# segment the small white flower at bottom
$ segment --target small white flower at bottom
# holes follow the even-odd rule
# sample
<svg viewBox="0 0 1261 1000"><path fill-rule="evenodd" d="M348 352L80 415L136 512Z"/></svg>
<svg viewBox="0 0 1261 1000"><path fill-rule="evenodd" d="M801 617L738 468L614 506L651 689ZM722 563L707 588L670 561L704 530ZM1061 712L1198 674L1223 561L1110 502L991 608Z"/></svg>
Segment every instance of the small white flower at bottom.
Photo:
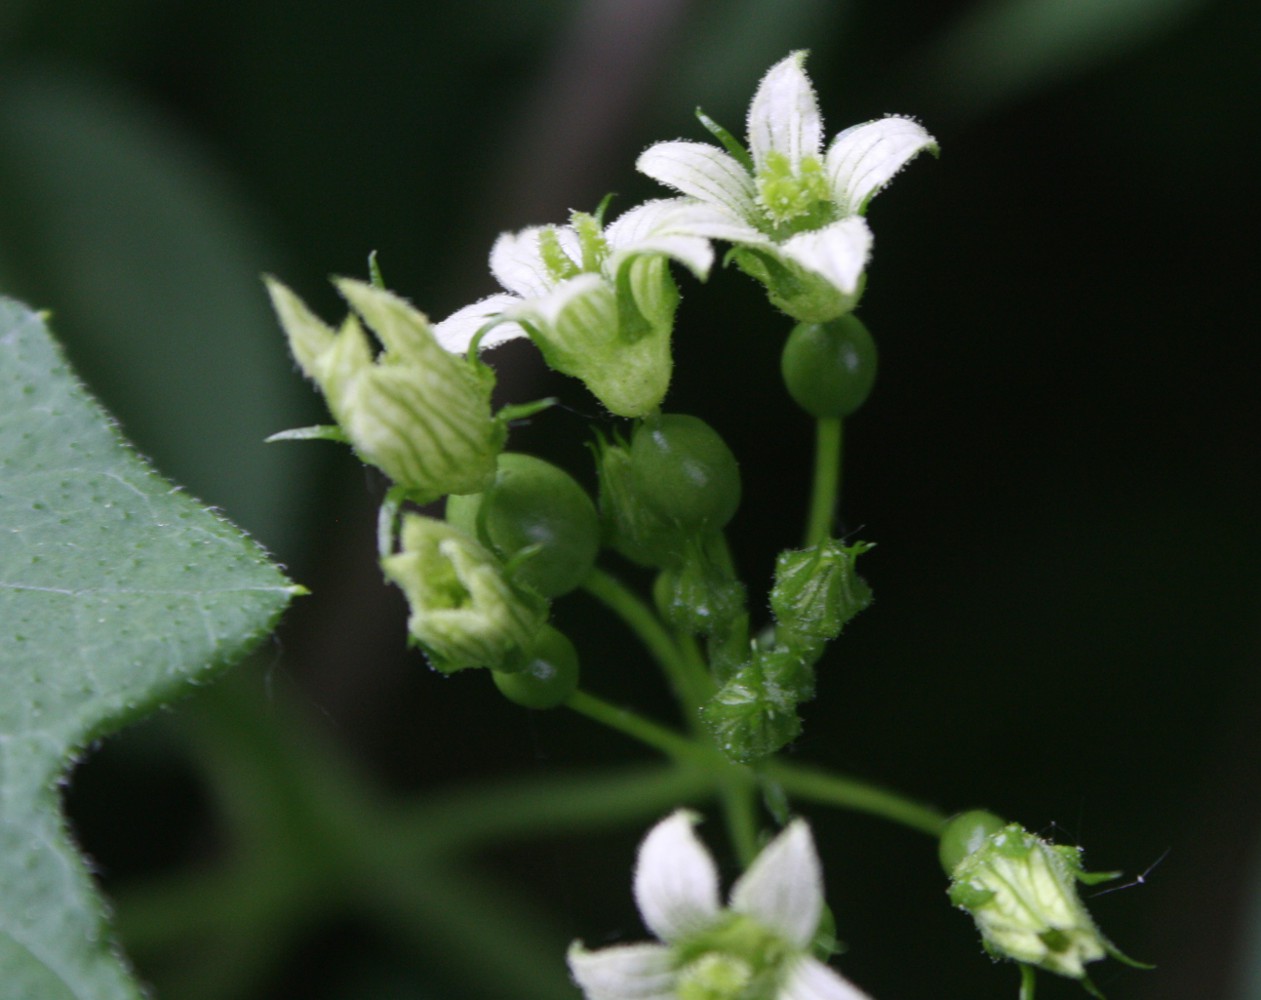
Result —
<svg viewBox="0 0 1261 1000"><path fill-rule="evenodd" d="M616 946L591 952L575 941L567 957L573 978L589 1000L867 1000L870 998L809 953L823 910L822 874L810 830L803 820L792 821L762 852L734 886L726 909L720 905L718 872L710 855L693 833L697 815L681 809L652 828L640 847L634 878L634 895L644 923L662 942Z"/></svg>

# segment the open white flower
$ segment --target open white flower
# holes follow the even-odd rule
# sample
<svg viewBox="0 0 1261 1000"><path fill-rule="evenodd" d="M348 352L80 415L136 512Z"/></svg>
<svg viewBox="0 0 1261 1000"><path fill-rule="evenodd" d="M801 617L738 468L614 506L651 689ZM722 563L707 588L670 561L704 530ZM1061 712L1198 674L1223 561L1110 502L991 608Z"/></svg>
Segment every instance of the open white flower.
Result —
<svg viewBox="0 0 1261 1000"><path fill-rule="evenodd" d="M692 832L698 816L682 809L653 827L640 847L634 879L635 898L645 924L661 941L588 951L577 941L569 949L568 962L573 977L589 1000L729 1000L751 997L767 1000L867 1000L867 996L809 953L823 910L821 869L808 826L801 819L791 823L767 846L733 888L727 908L720 905L718 876L714 861Z"/></svg>
<svg viewBox="0 0 1261 1000"><path fill-rule="evenodd" d="M639 205L605 228L595 216L574 212L569 226L532 228L500 235L489 256L492 273L509 294L494 295L460 311L439 324L435 334L450 351L466 350L475 332L498 313L505 321L491 328L479 344L484 349L523 335L534 339L551 367L580 379L614 414L638 417L657 408L666 392L672 368L670 338L679 295L667 268L670 260L681 263L703 281L712 265L713 251L702 231L720 221L719 213L709 206L665 198Z"/></svg>
<svg viewBox="0 0 1261 1000"><path fill-rule="evenodd" d="M934 138L913 120L892 115L839 132L824 152L822 123L815 94L804 69L805 51L796 51L772 67L762 80L748 110L747 151L723 130L705 120L728 149L687 141L662 142L649 147L637 160L637 169L686 196L678 201L709 205L719 214L694 232L736 244L733 258L742 269L767 285L772 302L796 319L820 323L850 311L858 301L871 246L871 232L862 216L870 199L908 162L921 151L938 149Z"/></svg>

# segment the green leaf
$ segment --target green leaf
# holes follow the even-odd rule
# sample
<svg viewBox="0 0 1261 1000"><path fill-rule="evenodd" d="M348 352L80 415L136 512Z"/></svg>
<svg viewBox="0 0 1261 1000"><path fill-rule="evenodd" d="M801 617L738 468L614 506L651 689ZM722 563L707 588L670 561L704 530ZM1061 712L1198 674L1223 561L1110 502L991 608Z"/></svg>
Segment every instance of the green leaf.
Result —
<svg viewBox="0 0 1261 1000"><path fill-rule="evenodd" d="M57 788L67 768L86 745L238 659L265 633L297 591L246 536L159 477L127 446L107 416L75 380L40 317L13 301L0 298L0 649L0 969L4 996L13 1000L114 1000L142 994L107 934L106 912L60 816Z"/></svg>

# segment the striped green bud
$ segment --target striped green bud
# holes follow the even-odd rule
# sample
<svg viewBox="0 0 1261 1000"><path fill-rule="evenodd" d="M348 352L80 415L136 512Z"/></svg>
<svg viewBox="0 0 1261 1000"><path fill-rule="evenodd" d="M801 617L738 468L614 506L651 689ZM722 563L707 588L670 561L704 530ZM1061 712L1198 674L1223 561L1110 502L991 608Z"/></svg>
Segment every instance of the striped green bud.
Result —
<svg viewBox="0 0 1261 1000"><path fill-rule="evenodd" d="M381 564L387 578L402 588L410 605L409 631L436 669L446 673L469 667L487 667L498 670L521 669L527 652L547 620L548 605L542 598L514 587L504 575L501 562L473 538L445 522L412 513L404 518L401 531L401 552L384 557Z"/></svg>
<svg viewBox="0 0 1261 1000"><path fill-rule="evenodd" d="M1085 873L1079 847L1053 844L1012 823L1003 825L992 815L972 812L957 818L947 828L943 841L954 845L950 851L943 850L943 860L952 860L962 854L951 869L950 901L973 916L986 948L995 957L1011 959L1067 977L1086 980L1085 965L1111 954L1123 958L1098 930L1078 895L1077 882L1091 883L1114 877L1117 873ZM953 832L953 825L966 825L966 840ZM977 822L977 818L990 820L989 826Z"/></svg>
<svg viewBox="0 0 1261 1000"><path fill-rule="evenodd" d="M422 504L447 494L478 493L493 481L497 455L504 443L504 429L491 415L490 396L494 381L491 369L445 350L437 341L426 317L395 294L359 281L340 279L335 283L358 317L352 314L336 332L319 320L291 290L268 278L268 290L299 367L321 388L331 413L362 460L377 467ZM376 354L359 318L380 340L384 350Z"/></svg>

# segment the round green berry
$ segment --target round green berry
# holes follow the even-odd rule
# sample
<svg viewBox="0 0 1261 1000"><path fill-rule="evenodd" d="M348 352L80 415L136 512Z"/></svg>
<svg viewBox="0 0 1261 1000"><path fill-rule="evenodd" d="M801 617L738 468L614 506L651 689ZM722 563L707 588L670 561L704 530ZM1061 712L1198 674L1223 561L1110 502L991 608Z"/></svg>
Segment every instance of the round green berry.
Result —
<svg viewBox="0 0 1261 1000"><path fill-rule="evenodd" d="M983 810L971 810L956 815L948 821L942 833L939 844L939 858L947 874L952 874L959 863L979 848L990 835L1000 830L1006 825L1005 821L993 813Z"/></svg>
<svg viewBox="0 0 1261 1000"><path fill-rule="evenodd" d="M501 693L516 704L533 709L548 709L557 707L564 703L577 688L579 672L578 655L573 645L565 635L550 625L545 625L534 642L521 669L510 673L492 671L493 681Z"/></svg>
<svg viewBox="0 0 1261 1000"><path fill-rule="evenodd" d="M800 323L792 330L785 345L781 360L782 375L790 395L806 412L817 418L841 418L853 413L865 402L873 386L877 368L877 355L874 341L862 322L851 314L823 323Z"/></svg>
<svg viewBox="0 0 1261 1000"><path fill-rule="evenodd" d="M631 473L636 491L646 504L660 516L685 528L719 530L729 522L739 505L741 494L739 469L735 457L720 436L708 424L696 417L682 414L662 414L648 419L637 428L631 443Z"/></svg>
<svg viewBox="0 0 1261 1000"><path fill-rule="evenodd" d="M583 488L566 472L536 457L518 453L503 453L499 458L495 480L485 493L449 497L446 509L447 521L473 535L508 563L521 556L514 568L516 579L545 597L552 598L570 592L583 582L592 568L599 548L600 525L594 504Z"/></svg>

